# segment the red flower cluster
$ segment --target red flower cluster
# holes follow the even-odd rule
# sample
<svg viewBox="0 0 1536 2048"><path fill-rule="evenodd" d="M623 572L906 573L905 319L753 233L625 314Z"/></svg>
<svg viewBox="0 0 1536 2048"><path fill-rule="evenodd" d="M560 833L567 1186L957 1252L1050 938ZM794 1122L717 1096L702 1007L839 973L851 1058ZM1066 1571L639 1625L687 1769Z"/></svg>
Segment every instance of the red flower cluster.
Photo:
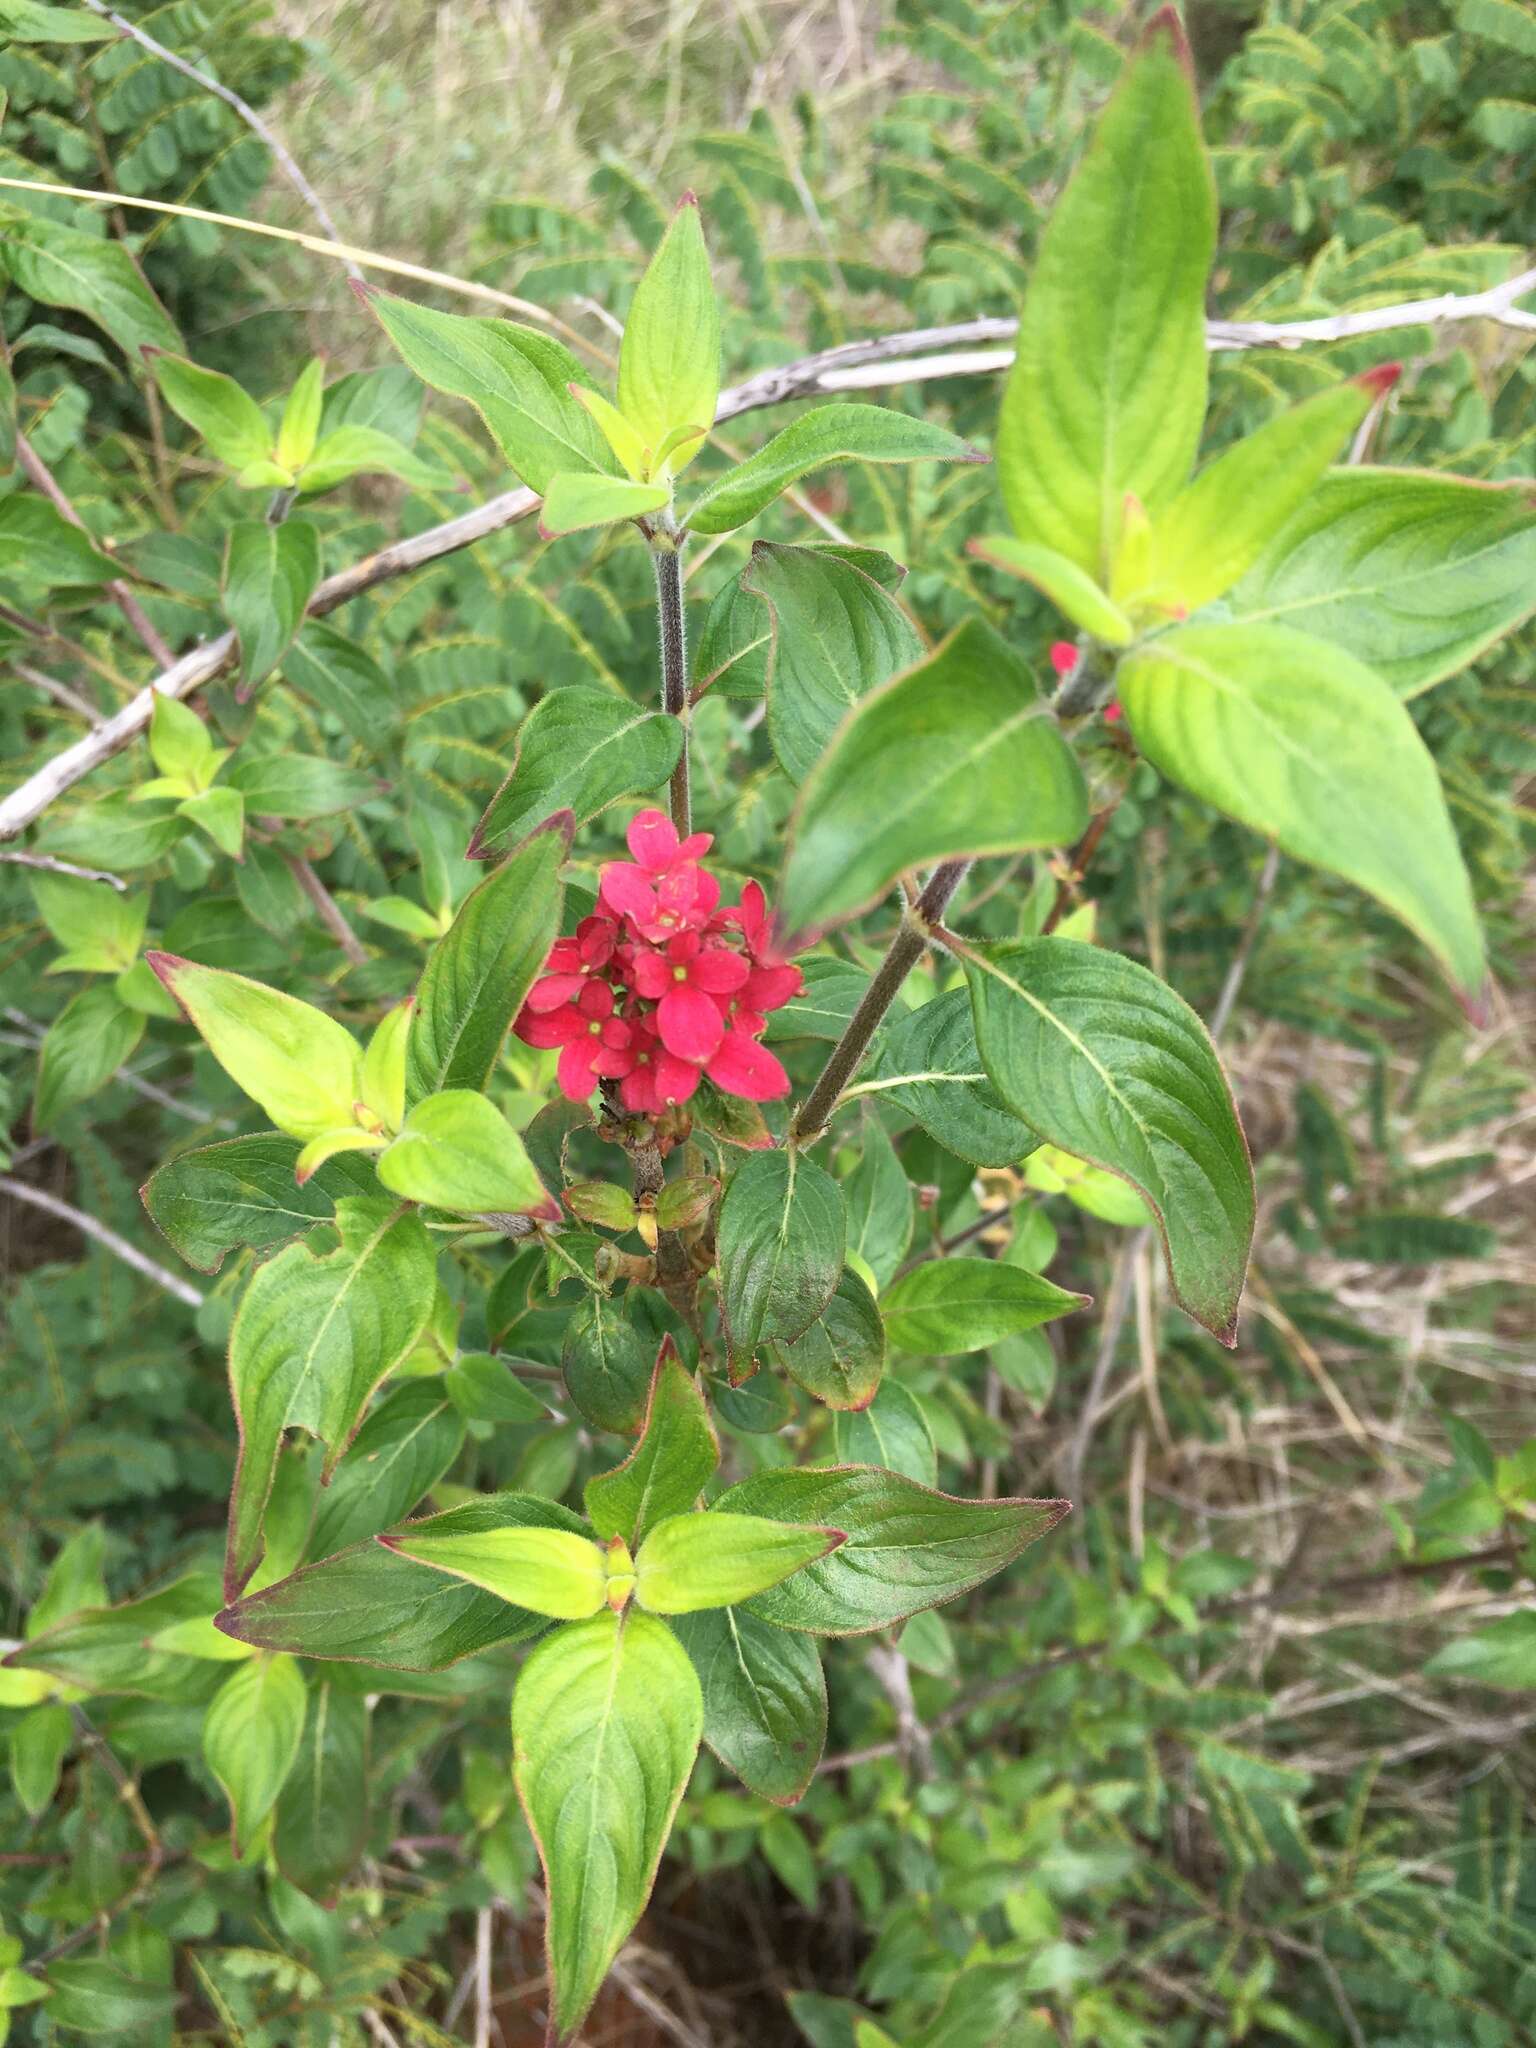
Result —
<svg viewBox="0 0 1536 2048"><path fill-rule="evenodd" d="M518 1038L538 1048L559 1047L558 1081L567 1099L584 1102L601 1080L618 1081L622 1106L633 1113L654 1114L690 1100L703 1076L724 1092L757 1102L787 1094L790 1082L777 1058L758 1042L768 1015L798 994L803 976L774 950L763 890L749 881L739 904L720 910L720 882L699 863L713 841L707 833L681 838L667 815L650 809L632 820L626 837L633 860L605 863L595 912L555 945L514 1026Z"/></svg>

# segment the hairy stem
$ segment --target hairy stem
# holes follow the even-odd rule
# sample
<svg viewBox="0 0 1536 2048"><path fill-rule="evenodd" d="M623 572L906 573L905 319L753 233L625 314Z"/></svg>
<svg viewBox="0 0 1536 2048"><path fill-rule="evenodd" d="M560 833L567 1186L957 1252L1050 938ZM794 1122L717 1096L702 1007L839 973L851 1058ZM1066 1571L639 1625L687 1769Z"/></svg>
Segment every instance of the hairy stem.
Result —
<svg viewBox="0 0 1536 2048"><path fill-rule="evenodd" d="M681 546L659 538L651 544L658 600L663 709L681 722L682 748L670 782L670 813L679 835L687 836L691 830L691 797L686 635L684 609Z"/></svg>
<svg viewBox="0 0 1536 2048"><path fill-rule="evenodd" d="M936 868L915 904L908 911L881 964L817 1080L792 1121L790 1136L799 1145L814 1140L825 1128L843 1090L860 1067L876 1031L907 976L928 945L931 929L941 918L970 864L968 860L951 860Z"/></svg>

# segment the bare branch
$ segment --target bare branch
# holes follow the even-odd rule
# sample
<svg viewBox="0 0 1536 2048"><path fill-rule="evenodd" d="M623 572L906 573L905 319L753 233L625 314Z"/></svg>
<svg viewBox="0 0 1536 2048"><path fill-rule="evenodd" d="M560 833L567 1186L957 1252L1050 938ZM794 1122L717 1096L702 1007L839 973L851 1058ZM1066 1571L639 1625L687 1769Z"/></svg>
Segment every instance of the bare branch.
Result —
<svg viewBox="0 0 1536 2048"><path fill-rule="evenodd" d="M128 885L124 879L112 873L80 865L45 854L16 849L0 849L0 862L89 881L105 883L120 892L126 892Z"/></svg>
<svg viewBox="0 0 1536 2048"><path fill-rule="evenodd" d="M284 852L282 856L290 872L347 959L354 966L365 965L371 956L331 894L308 860L297 854Z"/></svg>
<svg viewBox="0 0 1536 2048"><path fill-rule="evenodd" d="M895 385L925 374L922 353L1009 340L1017 331L1017 320L997 317L949 326L913 330L844 345L765 371L722 393L716 424L747 412L853 385L849 373L863 366L882 365L878 383ZM1513 301L1536 291L1536 271L1529 270L1486 292L1424 300L1293 323L1209 322L1208 343L1213 350L1271 347L1286 349L1396 329L1486 318L1536 333L1536 315L1516 310ZM190 695L223 669L235 655L234 636L227 633L188 652L99 728L50 761L0 804L0 841L15 836L44 812L53 801L146 729L156 689L179 699ZM482 540L534 512L539 499L521 488L502 494L470 512L383 549L322 582L310 603L310 616L322 616L366 590ZM1003 367L1006 352L992 349L963 373ZM935 374L962 374L951 366ZM73 188L40 187L68 194Z"/></svg>
<svg viewBox="0 0 1536 2048"><path fill-rule="evenodd" d="M94 539L65 492L25 437L17 434L16 453L20 466L33 485L45 495L65 520ZM157 632L128 584L123 579L113 579L105 586L145 648L157 662L168 666L174 659L171 650Z"/></svg>
<svg viewBox="0 0 1536 2048"><path fill-rule="evenodd" d="M259 114L241 96L153 38L146 30L99 0L85 0L85 5L142 48L229 106L263 143L330 241L342 246L342 239L326 206L286 147ZM361 282L362 272L350 258L344 258L349 274Z"/></svg>
<svg viewBox="0 0 1536 2048"><path fill-rule="evenodd" d="M199 1307L205 1299L202 1291L154 1261L109 1227L48 1192L5 1175L0 1175L0 1192L18 1201L40 1209L68 1223L103 1247L130 1267L188 1306Z"/></svg>

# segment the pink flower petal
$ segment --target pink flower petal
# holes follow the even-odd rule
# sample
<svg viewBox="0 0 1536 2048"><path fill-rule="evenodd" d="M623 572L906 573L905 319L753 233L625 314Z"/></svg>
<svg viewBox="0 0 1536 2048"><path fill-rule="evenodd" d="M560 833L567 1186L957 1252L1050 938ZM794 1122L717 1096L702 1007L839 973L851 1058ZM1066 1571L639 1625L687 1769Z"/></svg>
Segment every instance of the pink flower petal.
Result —
<svg viewBox="0 0 1536 2048"><path fill-rule="evenodd" d="M688 984L712 995L732 994L746 983L751 972L748 962L739 954L725 947L709 947L700 951L688 968Z"/></svg>
<svg viewBox="0 0 1536 2048"><path fill-rule="evenodd" d="M636 993L649 1000L658 1000L677 984L673 970L662 953L647 949L636 948L629 968L629 984Z"/></svg>
<svg viewBox="0 0 1536 2048"><path fill-rule="evenodd" d="M680 1059L700 1064L711 1058L721 1041L725 1026L717 1005L703 992L687 987L674 987L659 1003L656 1014L662 1042L668 1052Z"/></svg>
<svg viewBox="0 0 1536 2048"><path fill-rule="evenodd" d="M654 1097L658 1111L663 1108L687 1102L697 1090L701 1076L700 1067L662 1051L654 1064Z"/></svg>
<svg viewBox="0 0 1536 2048"><path fill-rule="evenodd" d="M537 1014L549 1013L576 999L581 993L584 986L584 977L579 973L556 973L546 975L533 984L526 999L528 1009Z"/></svg>
<svg viewBox="0 0 1536 2048"><path fill-rule="evenodd" d="M571 1101L584 1102L591 1096L596 1084L591 1055L596 1043L585 1031L581 1037L567 1044L561 1052L557 1069L557 1079L563 1094Z"/></svg>
<svg viewBox="0 0 1536 2048"><path fill-rule="evenodd" d="M719 1048L707 1064L706 1072L710 1080L723 1091L756 1102L774 1100L788 1094L790 1085L787 1073L773 1054L740 1031L732 1029L725 1033Z"/></svg>
<svg viewBox="0 0 1536 2048"><path fill-rule="evenodd" d="M803 974L797 966L761 966L754 970L744 988L742 1001L750 1007L764 1013L778 1009L798 995L803 984Z"/></svg>
<svg viewBox="0 0 1536 2048"><path fill-rule="evenodd" d="M601 901L616 913L634 918L637 923L653 918L656 910L656 893L653 881L643 868L627 862L608 862L601 870Z"/></svg>
<svg viewBox="0 0 1536 2048"><path fill-rule="evenodd" d="M655 874L664 871L676 857L679 845L679 836L675 826L666 814L655 808L639 812L630 824L626 836L628 847L635 861Z"/></svg>

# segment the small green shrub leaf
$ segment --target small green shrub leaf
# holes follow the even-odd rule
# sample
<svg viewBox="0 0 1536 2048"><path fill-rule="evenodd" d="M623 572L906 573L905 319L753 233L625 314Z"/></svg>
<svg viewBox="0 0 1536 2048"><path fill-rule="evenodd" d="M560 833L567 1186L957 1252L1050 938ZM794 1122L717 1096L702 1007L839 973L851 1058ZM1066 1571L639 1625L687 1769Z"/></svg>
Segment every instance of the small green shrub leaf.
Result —
<svg viewBox="0 0 1536 2048"><path fill-rule="evenodd" d="M635 1597L649 1612L679 1614L734 1605L776 1584L838 1547L845 1538L839 1529L796 1526L744 1515L733 1515L722 1528L708 1514L686 1513L663 1518L651 1531L635 1556Z"/></svg>
<svg viewBox="0 0 1536 2048"><path fill-rule="evenodd" d="M1226 1078L1203 1023L1164 982L1139 963L1066 938L1048 938L1012 945L967 948L965 959L982 1059L1000 1094L1032 1119L1044 1138L1076 1157L1120 1175L1145 1198L1157 1218L1176 1297L1191 1316L1229 1345L1233 1340L1255 1214L1251 1163Z"/></svg>
<svg viewBox="0 0 1536 2048"><path fill-rule="evenodd" d="M999 1570L1068 1513L1068 1502L1011 1499L971 1502L934 1491L896 1473L874 1468L837 1467L826 1470L769 1470L742 1481L722 1494L712 1513L743 1514L844 1530L848 1541L826 1557L752 1600L747 1612L778 1627L831 1635L856 1634L893 1625L914 1613L954 1598Z"/></svg>
<svg viewBox="0 0 1536 2048"><path fill-rule="evenodd" d="M620 798L655 790L668 781L682 748L682 727L679 719L643 709L604 691L570 687L553 692L533 708L519 729L513 766L478 823L466 853L469 859L483 859L515 847L559 812L570 812L577 830Z"/></svg>
<svg viewBox="0 0 1536 2048"><path fill-rule="evenodd" d="M1406 711L1382 679L1351 655L1289 627L1251 624L1191 626L1160 636L1121 665L1118 694L1143 754L1171 779L1301 859L1347 879L1377 899L1416 934L1469 996L1479 992L1486 972L1483 942L1471 888L1432 757Z"/></svg>
<svg viewBox="0 0 1536 2048"><path fill-rule="evenodd" d="M733 1380L745 1377L758 1348L770 1338L792 1342L806 1331L827 1306L843 1270L846 1227L841 1189L822 1168L801 1153L777 1149L749 1155L732 1177L721 1206L717 1232L721 1304Z"/></svg>
<svg viewBox="0 0 1536 2048"><path fill-rule="evenodd" d="M569 2043L596 1996L609 1967L645 1905L676 1808L691 1772L702 1730L703 1702L693 1666L666 1624L632 1608L621 1617L607 1612L560 1629L532 1653L519 1676L512 1707L514 1777L545 1870L548 1898L547 1943L553 1983L551 2040Z"/></svg>
<svg viewBox="0 0 1536 2048"><path fill-rule="evenodd" d="M952 633L927 660L863 698L845 720L800 789L780 886L779 909L785 928L793 934L822 929L871 905L905 871L952 856L1003 853L1071 843L1087 825L1087 800L1081 770L1040 700L1033 677L1014 652L981 619L972 619Z"/></svg>

